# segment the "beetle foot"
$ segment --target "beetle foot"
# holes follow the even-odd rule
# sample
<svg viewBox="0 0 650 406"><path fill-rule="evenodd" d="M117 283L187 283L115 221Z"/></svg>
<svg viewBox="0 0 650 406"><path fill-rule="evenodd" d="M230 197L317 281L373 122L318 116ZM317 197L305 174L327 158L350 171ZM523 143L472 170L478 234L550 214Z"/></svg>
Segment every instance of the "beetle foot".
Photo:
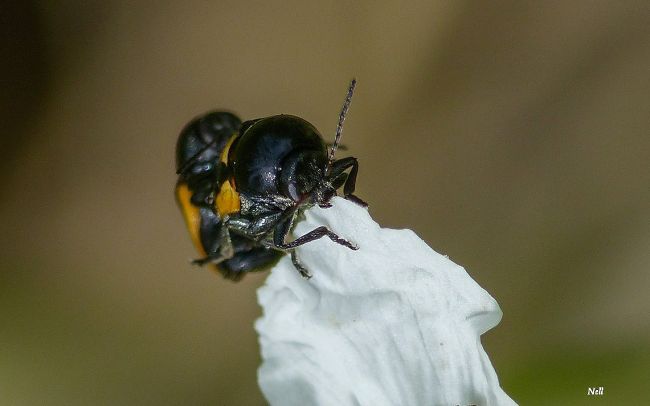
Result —
<svg viewBox="0 0 650 406"><path fill-rule="evenodd" d="M348 194L350 195L345 195L344 198L353 202L362 207L368 207L368 204L364 201L358 197L352 194Z"/></svg>
<svg viewBox="0 0 650 406"><path fill-rule="evenodd" d="M359 248L357 245L333 233L329 234L328 233L329 238L334 242L344 246L352 250L358 250Z"/></svg>
<svg viewBox="0 0 650 406"><path fill-rule="evenodd" d="M291 260L294 266L298 271L303 278L309 280L312 276L312 275L299 261L296 253L294 249L292 252L291 250Z"/></svg>

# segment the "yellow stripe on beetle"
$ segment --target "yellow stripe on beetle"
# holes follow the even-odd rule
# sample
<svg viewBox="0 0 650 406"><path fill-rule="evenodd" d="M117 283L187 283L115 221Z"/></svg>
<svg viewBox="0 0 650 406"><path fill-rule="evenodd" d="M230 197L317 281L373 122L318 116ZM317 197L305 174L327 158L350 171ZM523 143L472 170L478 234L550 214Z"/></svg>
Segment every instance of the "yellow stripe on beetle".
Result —
<svg viewBox="0 0 650 406"><path fill-rule="evenodd" d="M239 133L234 133L230 138L224 147L221 153L220 157L220 161L225 164L228 165L228 157L230 148L233 143L238 137Z"/></svg>
<svg viewBox="0 0 650 406"><path fill-rule="evenodd" d="M231 178L223 182L217 195L215 201L215 207L217 212L221 218L228 214L239 212L241 207L239 194L236 190L234 183L234 179ZM228 157L230 148L234 141L239 136L236 132L229 140L222 151L220 161L226 165L228 165Z"/></svg>
<svg viewBox="0 0 650 406"><path fill-rule="evenodd" d="M216 208L218 213L221 218L226 215L232 213L236 213L240 211L240 202L239 195L232 186L229 180L222 183L220 190L216 198L215 202Z"/></svg>
<svg viewBox="0 0 650 406"><path fill-rule="evenodd" d="M205 256L206 253L200 239L200 234L199 236L201 218L198 207L194 206L190 201L192 193L186 183L179 183L176 188L176 195L177 201L180 207L189 233L194 244L201 255Z"/></svg>

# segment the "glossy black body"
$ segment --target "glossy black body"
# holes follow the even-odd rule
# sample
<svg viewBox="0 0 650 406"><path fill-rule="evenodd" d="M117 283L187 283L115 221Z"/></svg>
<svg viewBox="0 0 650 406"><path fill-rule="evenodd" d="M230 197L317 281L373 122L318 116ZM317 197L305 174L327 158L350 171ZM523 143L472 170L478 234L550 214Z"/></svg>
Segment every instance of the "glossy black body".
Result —
<svg viewBox="0 0 650 406"><path fill-rule="evenodd" d="M279 115L253 121L232 145L229 157L229 166L232 170L238 193L249 196L285 196L297 201L300 197L295 191L298 186L309 189L309 180L321 180L327 162L326 153L326 146L320 134L310 123L296 116ZM312 168L305 167L310 164Z"/></svg>
<svg viewBox="0 0 650 406"><path fill-rule="evenodd" d="M190 233L195 235L195 243L206 256L194 262L200 264L211 264L228 279L239 280L245 272L260 270L273 263L286 252L291 252L293 263L303 276L309 276L309 272L300 265L294 251L298 245L326 236L337 243L356 249L354 245L343 239L323 226L291 242L285 241L299 210L315 203L327 208L329 199L336 194L336 189L346 183L345 196L360 201L352 195L357 168L356 158L345 158L332 164L328 162L327 147L318 131L304 119L287 114L247 121L242 124L236 116L223 112L211 112L192 121L180 134L176 152L178 173L177 193ZM223 183L228 181L238 198L238 209L221 216L220 195ZM189 202L183 200L178 191L186 187L190 190ZM352 168L349 179L344 170Z"/></svg>
<svg viewBox="0 0 650 406"><path fill-rule="evenodd" d="M242 122L234 114L227 112L210 112L193 120L183 129L178 138L176 148L176 168L179 175L178 183L186 183L193 193L192 202L199 206L205 206L205 199L209 197L215 184L219 162L219 158L226 144L232 136L238 132Z"/></svg>

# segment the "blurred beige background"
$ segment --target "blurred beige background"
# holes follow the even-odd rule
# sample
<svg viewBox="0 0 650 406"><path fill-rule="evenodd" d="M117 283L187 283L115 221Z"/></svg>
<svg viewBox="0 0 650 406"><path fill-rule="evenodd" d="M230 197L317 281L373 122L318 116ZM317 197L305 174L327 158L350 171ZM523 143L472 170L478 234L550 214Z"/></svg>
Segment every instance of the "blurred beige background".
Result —
<svg viewBox="0 0 650 406"><path fill-rule="evenodd" d="M253 322L260 314L254 291L266 277L258 273L235 285L187 264L195 254L173 199L175 138L191 117L213 108L228 108L246 119L281 113L301 115L331 138L349 78L356 76L359 82L343 140L361 164L357 193L369 202L372 216L384 226L412 228L438 251L450 255L498 300L505 314L501 324L482 338L507 393L523 405L632 404L650 400L645 387L650 377L650 302L648 298L650 251L650 9L647 2L342 2L303 2L181 1L160 3L113 1L46 1L2 4L0 17L2 153L0 207L0 405L91 405L265 404L255 382L259 356ZM605 386L604 399L586 397L588 386Z"/></svg>

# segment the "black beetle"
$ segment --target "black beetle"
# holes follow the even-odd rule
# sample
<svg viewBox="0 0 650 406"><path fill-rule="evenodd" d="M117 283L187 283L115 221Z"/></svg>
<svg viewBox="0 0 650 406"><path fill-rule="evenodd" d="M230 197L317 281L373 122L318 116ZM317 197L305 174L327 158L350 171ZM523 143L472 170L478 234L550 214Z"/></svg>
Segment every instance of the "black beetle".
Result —
<svg viewBox="0 0 650 406"><path fill-rule="evenodd" d="M343 185L344 197L364 206L365 202L353 195L358 169L357 158L351 157L335 160L334 156L339 144L343 125L356 83L352 80L340 115L334 142L329 149L316 128L302 118L289 115L279 115L242 122L233 114L226 112L210 112L191 121L182 131L178 139L176 149L177 174L176 197L193 241L203 257L194 261L195 265L211 264L228 279L239 280L246 272L264 269L278 260L284 253L289 252L294 265L303 277L310 278L311 274L298 260L294 248L327 235L333 241L354 250L356 246L322 225L288 243L287 236L301 211L314 204L329 208L329 201Z"/></svg>

